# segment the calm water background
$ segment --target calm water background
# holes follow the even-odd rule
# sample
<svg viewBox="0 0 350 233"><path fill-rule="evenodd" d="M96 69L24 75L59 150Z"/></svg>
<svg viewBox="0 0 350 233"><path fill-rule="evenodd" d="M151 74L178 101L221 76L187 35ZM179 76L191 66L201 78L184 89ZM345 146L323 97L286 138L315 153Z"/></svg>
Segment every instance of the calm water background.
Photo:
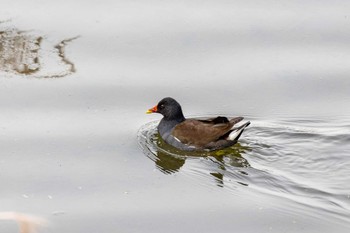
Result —
<svg viewBox="0 0 350 233"><path fill-rule="evenodd" d="M0 140L1 146L0 167L0 211L16 211L35 214L47 218L52 224L41 232L304 232L348 232L350 228L350 106L350 63L350 1L143 1L34 1L2 0L0 11L1 30L16 28L44 38L43 52L47 58L56 56L53 46L67 38L80 37L66 45L65 55L75 64L77 72L62 78L48 79L5 72L0 72ZM201 157L174 158L179 168L169 170L167 158L153 157L152 142L142 140L136 135L153 131L154 125L144 125L161 117L156 115L144 115L145 110L153 106L164 96L172 96L182 104L186 115L243 115L252 121L234 155L220 158ZM2 221L0 225L0 232L16 232L15 223ZM45 69L48 73L63 65L57 62L47 62Z"/></svg>

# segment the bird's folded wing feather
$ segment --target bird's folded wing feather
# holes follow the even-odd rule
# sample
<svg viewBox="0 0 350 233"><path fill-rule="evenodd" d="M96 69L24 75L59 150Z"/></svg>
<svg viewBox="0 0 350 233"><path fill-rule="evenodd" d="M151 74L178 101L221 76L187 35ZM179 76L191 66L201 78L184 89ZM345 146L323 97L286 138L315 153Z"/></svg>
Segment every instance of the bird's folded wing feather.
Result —
<svg viewBox="0 0 350 233"><path fill-rule="evenodd" d="M232 128L232 124L228 122L228 123L211 124L192 119L189 119L177 125L172 132L172 135L183 143L186 144L190 144L194 145L203 146L211 142L218 140L221 136L225 134Z"/></svg>

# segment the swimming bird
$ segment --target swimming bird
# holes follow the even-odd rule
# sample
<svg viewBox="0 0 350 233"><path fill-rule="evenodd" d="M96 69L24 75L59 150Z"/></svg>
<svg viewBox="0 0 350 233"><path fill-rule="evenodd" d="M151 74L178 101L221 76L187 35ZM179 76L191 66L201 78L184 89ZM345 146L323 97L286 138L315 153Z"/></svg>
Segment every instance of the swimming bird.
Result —
<svg viewBox="0 0 350 233"><path fill-rule="evenodd" d="M146 113L161 113L163 116L158 126L158 131L162 139L167 143L178 149L186 151L210 151L217 150L232 146L236 143L246 127L251 123L249 121L237 127L234 127L237 123L243 120L243 117L236 117L229 120L227 117L219 116L215 118L205 119L186 119L183 114L180 104L174 99L170 97L166 97L160 101L157 105L147 111Z"/></svg>

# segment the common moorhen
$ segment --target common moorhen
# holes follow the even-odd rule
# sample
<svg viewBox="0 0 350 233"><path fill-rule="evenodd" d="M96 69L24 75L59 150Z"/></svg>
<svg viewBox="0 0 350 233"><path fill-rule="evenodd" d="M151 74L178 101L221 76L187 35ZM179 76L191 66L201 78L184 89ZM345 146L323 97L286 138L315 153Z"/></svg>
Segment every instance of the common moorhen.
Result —
<svg viewBox="0 0 350 233"><path fill-rule="evenodd" d="M249 121L238 127L234 127L235 124L243 120L243 117L236 117L229 120L225 117L219 116L215 118L207 119L203 120L199 119L186 119L183 114L181 106L174 98L166 97L159 102L156 106L148 110L146 113L159 113L163 115L163 117L158 126L158 131L162 139L169 144L179 149L189 151L197 151L204 150L209 151L216 150L231 146L236 143L246 127L251 123Z"/></svg>

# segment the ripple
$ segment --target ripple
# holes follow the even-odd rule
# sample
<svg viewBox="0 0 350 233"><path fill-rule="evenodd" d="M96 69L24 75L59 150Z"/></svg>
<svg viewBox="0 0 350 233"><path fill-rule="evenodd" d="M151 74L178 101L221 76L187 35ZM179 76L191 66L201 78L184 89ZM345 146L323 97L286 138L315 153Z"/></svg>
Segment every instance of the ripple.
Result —
<svg viewBox="0 0 350 233"><path fill-rule="evenodd" d="M350 188L349 179L350 155L349 134L343 134L347 130L346 125L334 122L330 123L324 120L297 119L293 119L272 122L267 120L255 119L245 133L239 143L227 149L213 152L188 152L180 151L166 144L158 135L157 128L158 121L151 122L141 127L138 133L138 141L145 154L154 162L158 170L166 174L172 174L180 172L194 179L200 179L202 184L209 186L213 185L236 193L243 189L266 195L286 198L303 207L305 212L309 208L316 210L317 217L321 219L325 216L332 216L336 219L349 223L350 206L349 202ZM334 134L334 129L340 129L338 134Z"/></svg>

